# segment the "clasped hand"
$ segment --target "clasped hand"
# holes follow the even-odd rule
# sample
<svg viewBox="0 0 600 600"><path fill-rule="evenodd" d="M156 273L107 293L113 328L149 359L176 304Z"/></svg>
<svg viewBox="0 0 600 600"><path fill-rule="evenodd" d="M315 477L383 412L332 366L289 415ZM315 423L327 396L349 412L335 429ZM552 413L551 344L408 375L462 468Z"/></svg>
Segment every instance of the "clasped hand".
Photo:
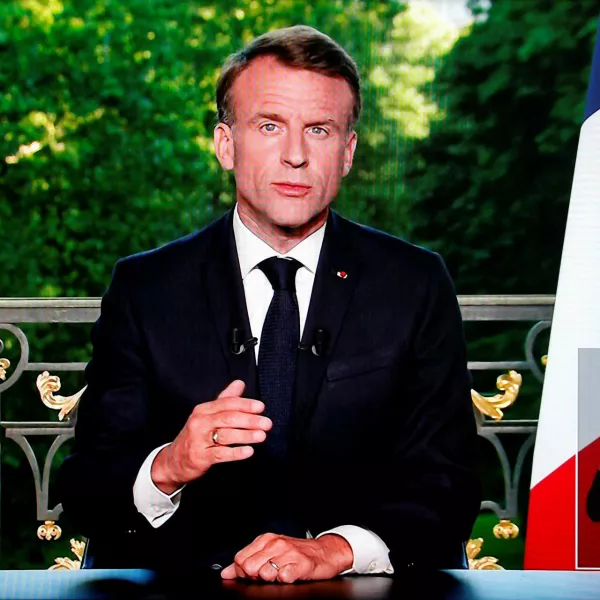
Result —
<svg viewBox="0 0 600 600"><path fill-rule="evenodd" d="M318 539L303 539L269 533L258 537L248 546L236 554L234 562L221 572L222 579L244 578L272 582L292 583L300 580L324 580L333 578L352 566L353 556L351 548L345 539L337 535L326 535Z"/></svg>

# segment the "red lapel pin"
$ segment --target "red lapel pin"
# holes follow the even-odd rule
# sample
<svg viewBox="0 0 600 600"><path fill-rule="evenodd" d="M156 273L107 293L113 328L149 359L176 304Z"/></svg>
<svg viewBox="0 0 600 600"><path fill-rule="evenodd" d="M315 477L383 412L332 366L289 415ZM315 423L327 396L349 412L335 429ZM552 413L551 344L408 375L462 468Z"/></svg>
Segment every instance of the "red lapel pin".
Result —
<svg viewBox="0 0 600 600"><path fill-rule="evenodd" d="M338 271L337 274L337 276L343 279L346 279L348 275L345 271Z"/></svg>

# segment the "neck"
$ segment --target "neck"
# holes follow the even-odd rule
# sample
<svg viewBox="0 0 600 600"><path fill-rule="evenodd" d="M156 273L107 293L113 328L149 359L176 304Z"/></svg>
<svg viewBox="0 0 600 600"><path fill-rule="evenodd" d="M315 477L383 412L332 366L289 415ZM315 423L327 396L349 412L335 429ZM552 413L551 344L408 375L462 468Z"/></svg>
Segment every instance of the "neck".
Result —
<svg viewBox="0 0 600 600"><path fill-rule="evenodd" d="M269 222L259 218L253 210L245 204L238 202L238 213L241 221L248 229L267 244L279 254L285 254L324 225L327 220L329 212L329 207L326 208L307 222L299 226L291 227L281 226L275 223Z"/></svg>

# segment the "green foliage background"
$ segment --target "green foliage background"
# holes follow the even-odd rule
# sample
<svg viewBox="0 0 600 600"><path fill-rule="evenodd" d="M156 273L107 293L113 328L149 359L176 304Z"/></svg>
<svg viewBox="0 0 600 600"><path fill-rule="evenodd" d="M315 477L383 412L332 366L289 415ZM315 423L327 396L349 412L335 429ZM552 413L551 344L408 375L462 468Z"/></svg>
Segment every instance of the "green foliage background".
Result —
<svg viewBox="0 0 600 600"><path fill-rule="evenodd" d="M100 296L107 286L114 263L120 257L164 243L210 223L233 204L234 191L231 177L220 170L211 145L215 115L214 88L223 58L266 30L301 23L314 25L343 44L360 65L365 105L354 167L334 205L343 215L437 250L446 258L459 294L555 293L577 142L598 15L597 0L580 0L575 11L570 0L505 0L492 3L469 1L475 21L460 32L431 5L372 0L131 0L5 0L0 11L0 297ZM13 442L2 440L1 563L2 568L46 568L56 556L69 554L68 539L79 534L63 522L64 540L51 544L37 540L31 476L22 452ZM31 342L31 361L87 361L90 351L88 326L24 326ZM525 328L469 325L470 360L521 359ZM48 411L35 403L35 380L28 374L2 398L2 420L48 419ZM511 417L537 417L540 389L529 376ZM508 568L522 565L522 540L495 553ZM64 390L77 390L84 384L80 373L62 376ZM476 374L475 387L483 393L494 392L490 375ZM8 334L3 357L18 360L17 344ZM485 472L488 497L501 500L489 468ZM44 444L34 446L43 456Z"/></svg>

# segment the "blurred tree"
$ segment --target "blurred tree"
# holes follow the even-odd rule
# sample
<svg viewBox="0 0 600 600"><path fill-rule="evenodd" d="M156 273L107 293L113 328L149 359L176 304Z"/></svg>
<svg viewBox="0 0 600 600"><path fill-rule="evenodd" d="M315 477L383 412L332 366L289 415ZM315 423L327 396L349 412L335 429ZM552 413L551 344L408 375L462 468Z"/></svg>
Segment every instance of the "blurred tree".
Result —
<svg viewBox="0 0 600 600"><path fill-rule="evenodd" d="M477 19L454 46L451 57L437 74L435 92L442 102L447 117L433 126L432 135L415 146L406 180L406 201L411 206L405 229L412 239L443 253L453 274L459 293L555 293L568 203L598 15L598 0L581 0L575 12L569 0L550 2L543 0L490 2L471 0Z"/></svg>
<svg viewBox="0 0 600 600"><path fill-rule="evenodd" d="M411 240L443 253L460 294L554 294L556 289L579 132L582 120L598 15L598 0L581 0L575 12L570 0L505 0L497 2L469 0L475 19L455 44L450 55L436 75L434 90L446 117L433 123L430 137L414 145L404 183L407 213L405 232ZM469 349L471 360L522 360L524 336L522 330L511 328L483 337L480 332L487 324L470 326ZM540 387L527 372L517 406L509 412L511 417L527 415L535 418L539 411ZM525 535L528 493L519 495L522 531ZM487 468L483 474L485 483L492 483ZM525 467L525 475L530 474L530 455ZM522 480L524 491L528 489L527 476Z"/></svg>
<svg viewBox="0 0 600 600"><path fill-rule="evenodd" d="M399 235L406 231L407 214L404 193L405 171L408 153L413 141L423 139L429 135L431 124L442 118L443 114L434 98L431 87L436 71L458 37L458 29L445 19L429 4L413 3L396 13L391 22L391 29L382 42L368 49L370 56L364 57L362 62L369 64L365 84L365 120L360 129L356 164L338 198L337 204L341 212L369 225Z"/></svg>

